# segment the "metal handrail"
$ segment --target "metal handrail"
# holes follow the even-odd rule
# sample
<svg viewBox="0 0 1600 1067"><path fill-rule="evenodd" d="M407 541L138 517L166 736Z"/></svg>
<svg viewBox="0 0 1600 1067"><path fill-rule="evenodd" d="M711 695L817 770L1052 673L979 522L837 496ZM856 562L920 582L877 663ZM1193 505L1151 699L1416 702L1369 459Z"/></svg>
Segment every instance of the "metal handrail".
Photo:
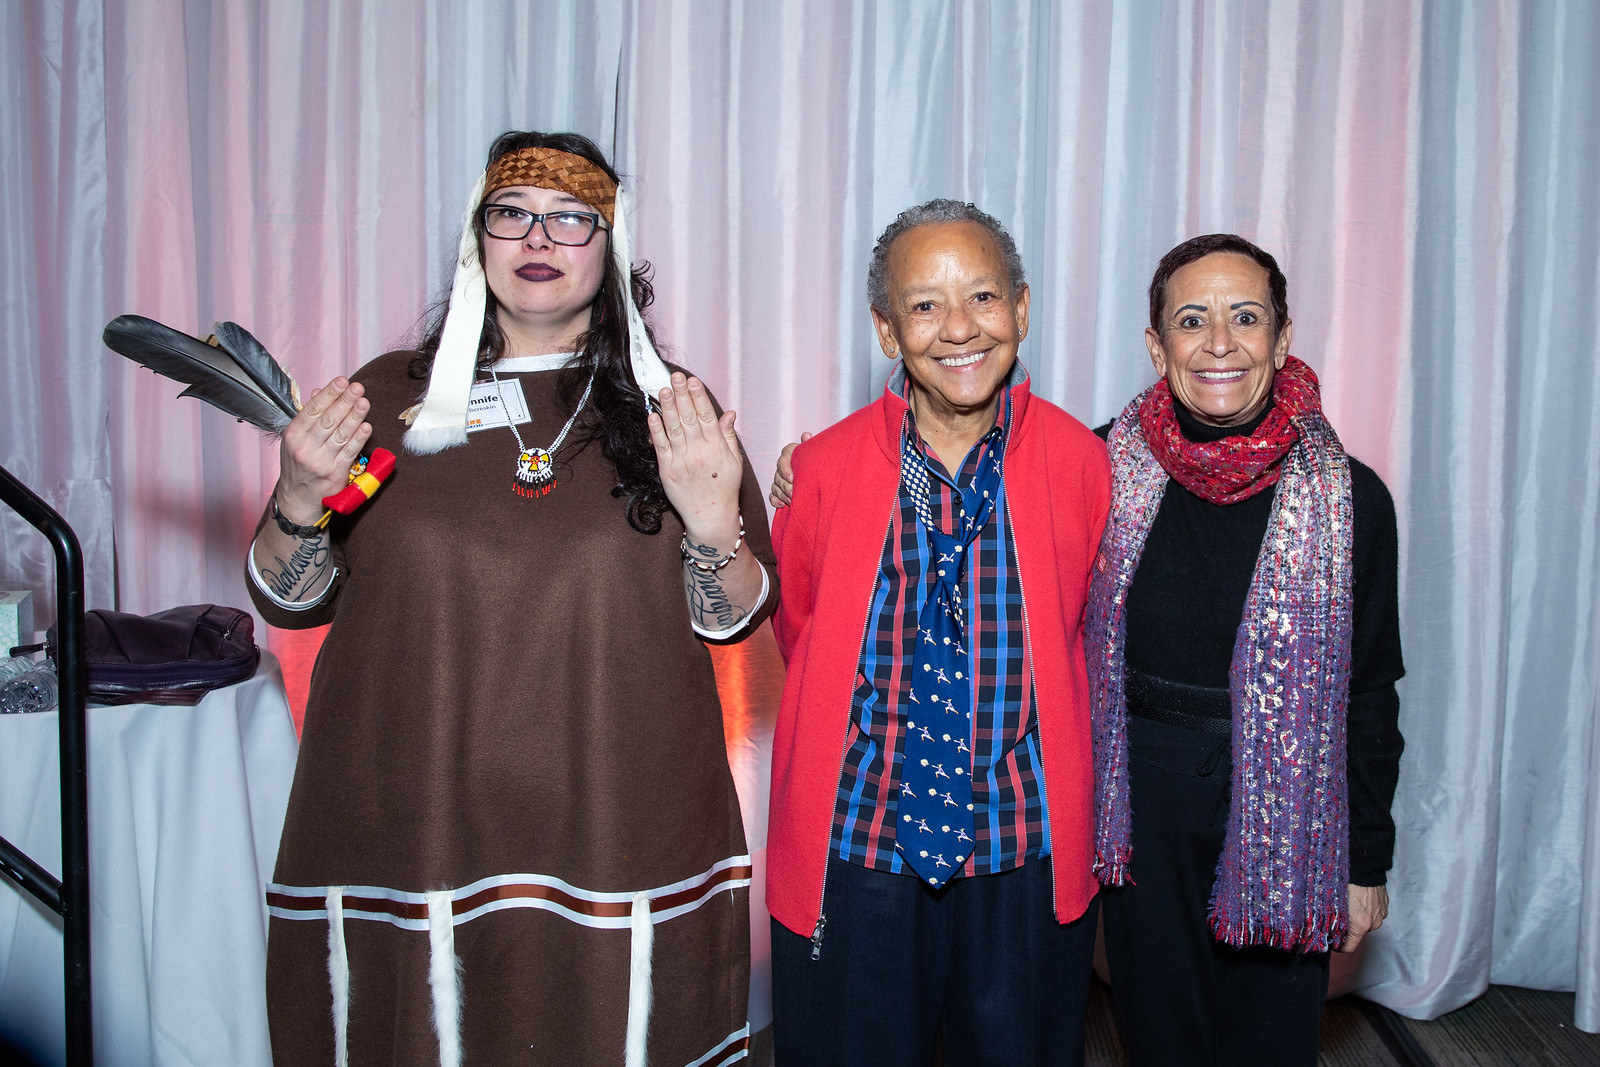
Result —
<svg viewBox="0 0 1600 1067"><path fill-rule="evenodd" d="M63 963L67 1064L71 1067L92 1067L93 1053L90 972L90 935L86 717L87 681L83 560L79 542L67 522L47 503L4 468L0 466L0 499L49 539L56 555L57 603L57 654L61 799L62 879L58 880L28 856L0 837L0 871L62 916L64 925Z"/></svg>

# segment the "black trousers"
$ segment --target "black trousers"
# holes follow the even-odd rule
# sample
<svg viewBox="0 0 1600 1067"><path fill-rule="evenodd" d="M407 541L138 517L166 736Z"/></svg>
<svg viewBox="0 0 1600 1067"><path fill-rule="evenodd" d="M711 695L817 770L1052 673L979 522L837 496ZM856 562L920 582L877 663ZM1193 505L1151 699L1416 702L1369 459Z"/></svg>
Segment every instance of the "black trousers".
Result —
<svg viewBox="0 0 1600 1067"><path fill-rule="evenodd" d="M1104 931L1116 1018L1132 1067L1291 1067L1317 1063L1319 1028L1328 985L1328 953L1300 954L1262 946L1238 950L1216 943L1207 926L1208 904L1227 823L1231 764L1228 736L1190 730L1130 715L1129 730L1133 822L1132 885L1103 891Z"/></svg>
<svg viewBox="0 0 1600 1067"><path fill-rule="evenodd" d="M1001 874L956 879L935 891L913 876L880 872L832 858L828 863L824 910L826 925L817 960L811 940L773 922L774 1035L777 1067L819 1067L851 1065L926 1067L933 1063L936 1034L942 1043L943 1062L951 1067L1051 1065L1078 1067L1083 1063L1085 1009L1097 918L1096 904L1072 924L1057 924L1053 911L1053 882L1047 858Z"/></svg>

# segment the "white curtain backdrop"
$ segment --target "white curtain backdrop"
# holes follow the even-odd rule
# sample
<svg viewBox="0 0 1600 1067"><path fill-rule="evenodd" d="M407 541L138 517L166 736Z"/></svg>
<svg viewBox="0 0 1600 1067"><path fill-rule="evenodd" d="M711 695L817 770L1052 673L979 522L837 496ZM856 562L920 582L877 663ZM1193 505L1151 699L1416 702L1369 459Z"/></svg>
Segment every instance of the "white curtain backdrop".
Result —
<svg viewBox="0 0 1600 1067"><path fill-rule="evenodd" d="M1091 423L1107 420L1152 376L1141 340L1147 279L1162 251L1193 233L1236 230L1275 252L1288 273L1297 352L1320 373L1331 422L1394 491L1401 523L1405 734L1390 922L1374 938L1359 984L1369 996L1417 1018L1458 1008L1493 982L1577 992L1576 1025L1600 1032L1600 534L1600 5L1583 0L1129 0L1117 4L932 0L378 0L325 3L252 0L33 0L0 6L0 462L52 501L84 540L91 605L143 612L192 601L245 604L241 555L277 470L271 444L104 350L98 333L113 315L135 312L204 334L218 318L247 325L308 389L402 342L441 290L464 199L492 136L506 128L574 128L599 140L635 184L639 251L657 266L655 319L672 357L699 371L730 408L763 480L782 444L869 401L889 368L870 339L863 275L874 237L900 209L935 195L971 199L1013 228L1033 287L1033 331L1022 352L1040 392ZM33 589L42 621L53 617L51 562L42 538L0 516L0 587Z"/></svg>

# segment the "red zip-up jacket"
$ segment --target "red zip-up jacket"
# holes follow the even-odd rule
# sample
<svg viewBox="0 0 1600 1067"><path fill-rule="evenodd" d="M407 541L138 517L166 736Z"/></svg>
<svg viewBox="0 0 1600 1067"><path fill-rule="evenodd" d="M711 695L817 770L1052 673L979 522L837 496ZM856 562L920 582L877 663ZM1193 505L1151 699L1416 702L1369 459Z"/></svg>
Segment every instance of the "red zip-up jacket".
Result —
<svg viewBox="0 0 1600 1067"><path fill-rule="evenodd" d="M801 445L793 454L794 487L791 505L778 510L773 530L782 594L773 625L787 664L787 676L774 741L767 866L767 905L772 916L793 932L812 937L824 908L824 882L837 790L848 740L852 696L886 531L898 501L901 435L907 404L887 386L881 398ZM1109 509L1110 471L1103 443L1087 427L1048 401L1032 397L1027 379L1012 385L1013 425L1005 460L1006 495L1022 588L1025 632L1034 672L1036 710L1050 828L1056 920L1067 923L1084 914L1098 887L1092 871L1094 777L1082 627L1089 576Z"/></svg>

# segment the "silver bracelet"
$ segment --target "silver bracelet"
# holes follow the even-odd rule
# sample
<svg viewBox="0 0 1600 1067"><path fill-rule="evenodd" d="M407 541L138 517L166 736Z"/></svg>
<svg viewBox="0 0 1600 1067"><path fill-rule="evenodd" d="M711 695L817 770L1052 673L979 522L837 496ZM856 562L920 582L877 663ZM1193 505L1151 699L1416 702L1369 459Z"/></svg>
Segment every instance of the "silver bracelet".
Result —
<svg viewBox="0 0 1600 1067"><path fill-rule="evenodd" d="M741 511L739 516L740 530L734 545L727 555L717 560L705 562L690 553L688 546L687 533L684 534L680 546L680 550L683 560L700 572L708 574L715 573L732 562L737 556L745 535L745 530Z"/></svg>

